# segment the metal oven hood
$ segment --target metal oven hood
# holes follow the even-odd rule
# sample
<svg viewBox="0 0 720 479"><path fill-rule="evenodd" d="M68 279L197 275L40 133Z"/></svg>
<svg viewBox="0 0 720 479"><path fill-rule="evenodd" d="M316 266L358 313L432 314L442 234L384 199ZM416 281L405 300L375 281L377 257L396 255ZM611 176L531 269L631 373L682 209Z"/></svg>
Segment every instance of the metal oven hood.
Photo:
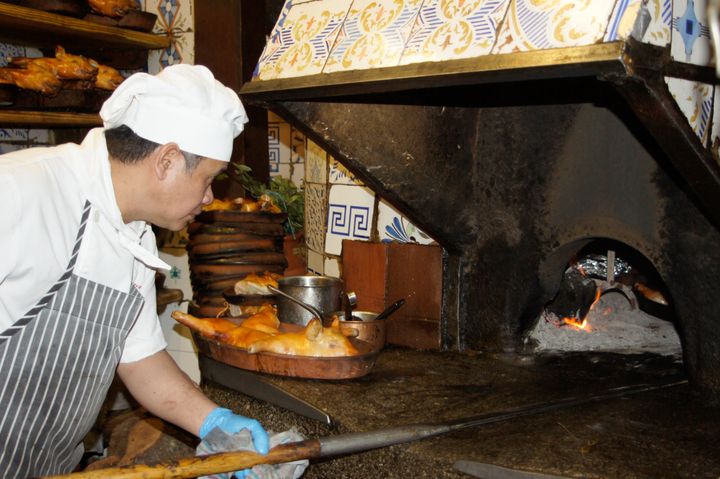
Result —
<svg viewBox="0 0 720 479"><path fill-rule="evenodd" d="M555 293L570 256L596 238L625 245L648 260L663 280L677 315L687 367L700 390L720 395L720 329L717 325L719 294L714 286L720 265L720 167L711 147L702 143L673 98L664 79L668 76L717 85L714 69L672 61L668 49L630 40L617 42L371 69L248 82L241 89L242 100L276 111L324 147L382 197L436 239L448 252L444 274L443 341L446 348L493 350L516 348L523 332Z"/></svg>

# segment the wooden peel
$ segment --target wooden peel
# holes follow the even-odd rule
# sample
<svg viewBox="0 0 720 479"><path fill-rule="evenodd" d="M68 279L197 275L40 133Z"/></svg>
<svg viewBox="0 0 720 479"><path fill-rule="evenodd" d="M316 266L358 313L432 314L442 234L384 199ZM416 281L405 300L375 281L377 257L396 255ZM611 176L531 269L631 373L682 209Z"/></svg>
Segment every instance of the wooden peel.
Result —
<svg viewBox="0 0 720 479"><path fill-rule="evenodd" d="M227 452L181 459L177 461L153 466L141 465L107 468L61 475L45 476L39 479L165 479L194 478L207 475L242 470L261 464L277 464L319 457L321 452L320 442L316 439L302 441L275 446L267 455L246 451Z"/></svg>

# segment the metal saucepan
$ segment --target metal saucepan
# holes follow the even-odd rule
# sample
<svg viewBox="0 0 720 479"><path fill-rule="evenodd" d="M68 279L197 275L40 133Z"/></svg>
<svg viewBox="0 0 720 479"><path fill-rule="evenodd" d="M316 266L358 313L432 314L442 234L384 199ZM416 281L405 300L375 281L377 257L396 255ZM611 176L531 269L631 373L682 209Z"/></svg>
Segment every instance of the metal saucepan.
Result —
<svg viewBox="0 0 720 479"><path fill-rule="evenodd" d="M278 317L281 322L305 325L314 317L322 319L329 318L333 311L340 310L345 294L343 290L343 283L342 279L325 276L306 275L304 276L290 276L278 279L277 298ZM314 308L321 314L319 315L298 304L298 301ZM297 301L290 300L288 296L292 298ZM278 291L285 294L279 295Z"/></svg>

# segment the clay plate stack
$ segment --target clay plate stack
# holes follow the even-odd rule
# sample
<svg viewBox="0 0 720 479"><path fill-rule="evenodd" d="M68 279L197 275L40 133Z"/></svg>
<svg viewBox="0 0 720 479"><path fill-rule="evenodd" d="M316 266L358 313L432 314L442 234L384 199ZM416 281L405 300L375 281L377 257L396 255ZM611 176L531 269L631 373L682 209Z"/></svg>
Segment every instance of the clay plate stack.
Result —
<svg viewBox="0 0 720 479"><path fill-rule="evenodd" d="M261 274L267 271L272 273L283 274L287 265L287 260L283 252L284 224L287 214L259 213L248 213L230 210L203 212L188 228L189 239L187 247L189 260L194 304L189 309L189 313L201 317L216 316L227 309L227 300L223 293L233 287L235 283L251 273Z"/></svg>

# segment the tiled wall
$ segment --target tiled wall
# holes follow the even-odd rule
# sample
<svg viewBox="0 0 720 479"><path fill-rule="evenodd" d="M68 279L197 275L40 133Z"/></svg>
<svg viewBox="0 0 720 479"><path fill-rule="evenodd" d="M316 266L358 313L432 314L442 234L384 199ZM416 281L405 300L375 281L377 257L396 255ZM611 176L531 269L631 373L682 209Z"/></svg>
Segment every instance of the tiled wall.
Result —
<svg viewBox="0 0 720 479"><path fill-rule="evenodd" d="M285 5L268 41L255 71L256 81L362 69L388 67L428 61L434 62L523 51L588 45L625 39L631 36L643 42L659 46L669 46L674 60L708 66L712 61L706 0L557 0L549 1L527 0L338 0L308 1L288 0ZM699 138L708 144L719 143L720 121L709 121L715 117L720 118L720 105L714 100L718 93L712 85L667 78L668 88Z"/></svg>

